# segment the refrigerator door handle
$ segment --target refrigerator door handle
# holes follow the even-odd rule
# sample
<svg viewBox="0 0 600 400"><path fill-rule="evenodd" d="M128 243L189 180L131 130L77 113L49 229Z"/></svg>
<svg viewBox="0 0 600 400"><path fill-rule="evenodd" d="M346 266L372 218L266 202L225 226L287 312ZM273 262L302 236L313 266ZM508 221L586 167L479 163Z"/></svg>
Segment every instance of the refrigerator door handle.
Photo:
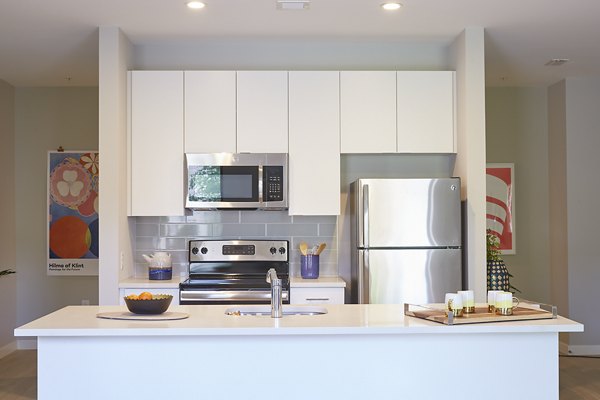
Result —
<svg viewBox="0 0 600 400"><path fill-rule="evenodd" d="M369 250L362 250L362 257L359 257L358 274L358 304L369 304Z"/></svg>
<svg viewBox="0 0 600 400"><path fill-rule="evenodd" d="M367 248L369 247L369 185L365 184L363 187L363 233L364 247Z"/></svg>

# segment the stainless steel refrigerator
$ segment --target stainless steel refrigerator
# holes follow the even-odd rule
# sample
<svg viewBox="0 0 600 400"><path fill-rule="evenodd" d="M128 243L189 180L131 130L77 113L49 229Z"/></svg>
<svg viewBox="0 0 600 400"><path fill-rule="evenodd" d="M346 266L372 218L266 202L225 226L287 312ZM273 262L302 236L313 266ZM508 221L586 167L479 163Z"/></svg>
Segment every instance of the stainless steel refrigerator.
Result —
<svg viewBox="0 0 600 400"><path fill-rule="evenodd" d="M352 241L351 299L353 303L404 303L419 304L443 302L445 293L462 289L462 265L460 178L441 178L437 179L359 179L350 185L350 208L352 215L351 229Z"/></svg>

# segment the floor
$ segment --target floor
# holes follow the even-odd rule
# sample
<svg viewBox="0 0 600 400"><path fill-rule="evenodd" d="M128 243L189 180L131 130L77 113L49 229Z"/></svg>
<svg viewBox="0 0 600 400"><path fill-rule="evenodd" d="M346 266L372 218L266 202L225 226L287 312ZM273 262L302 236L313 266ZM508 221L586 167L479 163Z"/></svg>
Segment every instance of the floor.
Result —
<svg viewBox="0 0 600 400"><path fill-rule="evenodd" d="M17 350L0 359L0 400L16 400L37 399L37 364L36 359L37 355L37 351L33 350Z"/></svg>
<svg viewBox="0 0 600 400"><path fill-rule="evenodd" d="M33 350L18 350L0 359L0 400L18 400L37 399L37 383L36 358L37 352ZM600 400L600 357L561 357L559 362L560 369L559 374L560 378L560 400Z"/></svg>

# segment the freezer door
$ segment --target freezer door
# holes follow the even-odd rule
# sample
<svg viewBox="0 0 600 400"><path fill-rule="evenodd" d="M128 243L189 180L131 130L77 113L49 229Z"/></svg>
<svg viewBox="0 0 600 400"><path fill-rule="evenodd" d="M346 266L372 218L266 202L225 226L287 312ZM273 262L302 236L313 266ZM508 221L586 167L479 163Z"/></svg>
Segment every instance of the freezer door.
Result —
<svg viewBox="0 0 600 400"><path fill-rule="evenodd" d="M353 232L358 248L405 247L450 247L461 246L461 231L460 180L456 178L444 178L442 179L361 179L354 183L352 188L353 202L352 210L355 219Z"/></svg>
<svg viewBox="0 0 600 400"><path fill-rule="evenodd" d="M414 304L443 303L445 293L461 290L462 274L461 249L433 249L427 250L413 249L411 250L358 250L358 256L359 286L358 291L360 303L381 304L396 304L407 303Z"/></svg>

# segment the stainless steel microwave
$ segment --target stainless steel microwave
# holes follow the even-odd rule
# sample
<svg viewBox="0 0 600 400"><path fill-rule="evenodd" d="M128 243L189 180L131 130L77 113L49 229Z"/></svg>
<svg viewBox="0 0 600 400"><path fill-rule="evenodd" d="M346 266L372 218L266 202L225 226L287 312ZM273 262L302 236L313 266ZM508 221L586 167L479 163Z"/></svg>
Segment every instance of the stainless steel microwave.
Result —
<svg viewBox="0 0 600 400"><path fill-rule="evenodd" d="M288 208L288 154L266 153L262 154L250 153L235 154L231 153L216 153L214 154L186 154L187 185L185 207L191 209L205 210L224 209L249 209L280 210Z"/></svg>

